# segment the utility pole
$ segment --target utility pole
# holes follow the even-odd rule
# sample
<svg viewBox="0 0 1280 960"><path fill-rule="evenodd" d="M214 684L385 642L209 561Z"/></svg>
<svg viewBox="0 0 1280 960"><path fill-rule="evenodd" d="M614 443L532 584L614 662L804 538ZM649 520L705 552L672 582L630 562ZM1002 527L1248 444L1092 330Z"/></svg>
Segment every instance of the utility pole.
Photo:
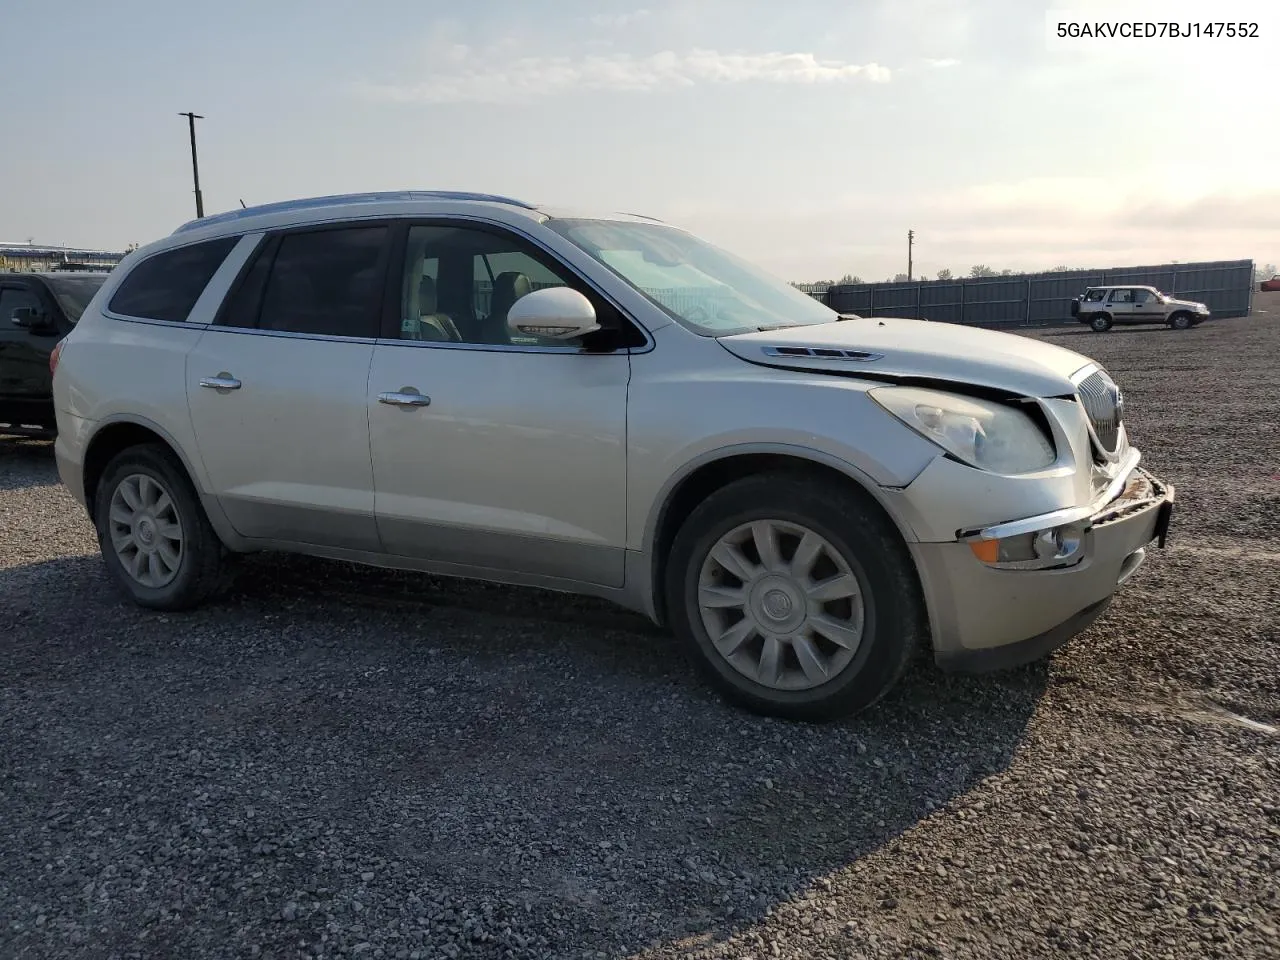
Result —
<svg viewBox="0 0 1280 960"><path fill-rule="evenodd" d="M194 189L197 219L204 216L203 209L202 194L200 189L198 167L195 132L195 120L205 118L191 112L180 113L178 115L187 117L189 122L190 141L193 171Z"/></svg>
<svg viewBox="0 0 1280 960"><path fill-rule="evenodd" d="M913 251L914 231L909 229L908 234L908 281L911 281L913 269Z"/></svg>

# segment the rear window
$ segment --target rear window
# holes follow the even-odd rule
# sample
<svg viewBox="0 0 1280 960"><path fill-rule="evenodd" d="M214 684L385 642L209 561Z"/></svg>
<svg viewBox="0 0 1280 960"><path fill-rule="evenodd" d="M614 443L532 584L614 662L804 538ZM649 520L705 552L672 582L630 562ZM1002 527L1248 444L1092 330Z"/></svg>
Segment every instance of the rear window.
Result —
<svg viewBox="0 0 1280 960"><path fill-rule="evenodd" d="M126 316L173 322L184 322L209 281L240 238L233 236L203 242L159 253L138 264L124 280L111 299L109 307L111 311Z"/></svg>
<svg viewBox="0 0 1280 960"><path fill-rule="evenodd" d="M87 277L49 278L45 282L58 302L70 323L76 324L88 304L105 280L105 275L104 276Z"/></svg>

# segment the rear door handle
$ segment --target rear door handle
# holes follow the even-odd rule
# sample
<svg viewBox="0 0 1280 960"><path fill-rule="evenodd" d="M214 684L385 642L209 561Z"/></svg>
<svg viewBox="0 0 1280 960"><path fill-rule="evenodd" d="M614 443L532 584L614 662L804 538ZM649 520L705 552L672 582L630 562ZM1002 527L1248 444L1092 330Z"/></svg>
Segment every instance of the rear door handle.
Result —
<svg viewBox="0 0 1280 960"><path fill-rule="evenodd" d="M242 386L241 381L222 371L219 375L212 377L204 377L200 379L199 383L201 387L223 390L233 390L238 389Z"/></svg>
<svg viewBox="0 0 1280 960"><path fill-rule="evenodd" d="M407 406L428 406L431 402L428 396L415 392L407 392L402 390L397 392L388 392L380 393L378 398L381 403L392 405Z"/></svg>

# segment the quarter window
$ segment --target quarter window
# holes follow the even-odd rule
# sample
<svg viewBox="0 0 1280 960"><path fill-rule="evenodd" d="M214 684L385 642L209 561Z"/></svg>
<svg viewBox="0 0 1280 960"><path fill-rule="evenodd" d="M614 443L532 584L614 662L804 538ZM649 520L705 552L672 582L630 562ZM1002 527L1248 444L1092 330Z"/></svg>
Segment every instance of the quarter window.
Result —
<svg viewBox="0 0 1280 960"><path fill-rule="evenodd" d="M1107 292L1104 288L1103 290L1097 290L1089 291L1086 297L1086 302L1100 302L1104 300Z"/></svg>
<svg viewBox="0 0 1280 960"><path fill-rule="evenodd" d="M265 283L257 325L259 329L328 336L376 337L387 232L387 226L365 226L285 234L281 239Z"/></svg>
<svg viewBox="0 0 1280 960"><path fill-rule="evenodd" d="M108 309L124 316L172 322L185 322L204 289L226 257L239 241L238 235L194 244L156 254L143 261L133 268L112 297Z"/></svg>

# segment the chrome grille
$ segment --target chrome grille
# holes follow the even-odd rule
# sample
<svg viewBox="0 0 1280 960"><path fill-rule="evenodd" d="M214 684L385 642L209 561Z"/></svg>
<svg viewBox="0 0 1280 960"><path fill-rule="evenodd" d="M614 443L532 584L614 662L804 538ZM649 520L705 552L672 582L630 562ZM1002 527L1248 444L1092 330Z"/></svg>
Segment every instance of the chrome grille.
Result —
<svg viewBox="0 0 1280 960"><path fill-rule="evenodd" d="M1120 389L1105 372L1098 370L1091 374L1079 384L1078 395L1087 415L1095 440L1104 453L1112 454L1116 452L1123 415L1123 399Z"/></svg>

